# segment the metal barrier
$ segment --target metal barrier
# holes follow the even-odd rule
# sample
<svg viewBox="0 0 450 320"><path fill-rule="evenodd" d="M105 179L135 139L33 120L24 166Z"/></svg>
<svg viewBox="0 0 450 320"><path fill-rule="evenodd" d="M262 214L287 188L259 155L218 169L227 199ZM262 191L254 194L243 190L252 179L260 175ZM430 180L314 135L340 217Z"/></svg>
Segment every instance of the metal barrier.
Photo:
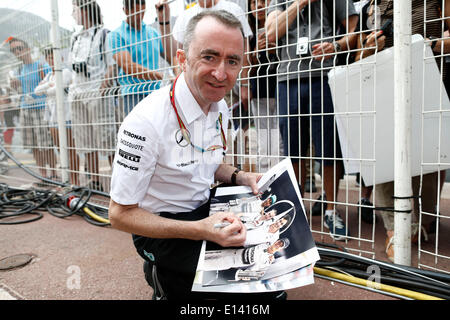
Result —
<svg viewBox="0 0 450 320"><path fill-rule="evenodd" d="M249 26L243 28L246 38L246 59L236 86L226 99L233 117L228 132L229 146L226 161L247 170L264 172L286 156L290 156L302 187L307 217L317 241L335 242L350 251L375 258L386 259L385 244L394 250L394 262L449 272L448 219L449 199L443 196L447 187L443 173L450 167L447 148L448 102L448 45L440 45L449 41L449 1L396 2L381 0L352 1L348 0L287 1L265 0L233 1L217 0L228 5ZM46 1L3 1L1 11L0 83L2 98L4 146L26 165L44 177L108 192L118 129L126 114L147 95L170 82L180 71L176 58L176 49L181 47L183 30L180 17L184 11L200 5L192 1L170 0L170 17L147 2L145 19L145 38L139 32L127 33L131 25L139 24L143 14L126 18L131 11L123 0L50 0ZM3 162L1 180L12 185L25 185L34 180L11 164ZM419 24L424 31L425 39L411 37L411 25L415 31ZM390 220L395 227L391 244L386 229ZM418 234L418 249L410 240ZM424 243L422 226L429 228ZM371 32L381 37L375 42ZM430 182L435 193L430 196Z"/></svg>

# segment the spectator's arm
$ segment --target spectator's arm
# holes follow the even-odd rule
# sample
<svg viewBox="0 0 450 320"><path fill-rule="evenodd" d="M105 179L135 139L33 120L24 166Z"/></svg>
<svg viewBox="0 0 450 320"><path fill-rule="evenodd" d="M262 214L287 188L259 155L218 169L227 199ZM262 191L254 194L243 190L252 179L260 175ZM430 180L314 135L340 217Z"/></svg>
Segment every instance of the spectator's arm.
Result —
<svg viewBox="0 0 450 320"><path fill-rule="evenodd" d="M56 93L55 90L51 91L50 89L54 86L54 83L50 82L46 76L36 87L34 91L35 94L39 96L41 96L48 95L48 96L57 94Z"/></svg>
<svg viewBox="0 0 450 320"><path fill-rule="evenodd" d="M353 15L341 21L343 26L346 30L347 34L340 39L335 42L339 44L341 51L346 51L356 47L356 37L352 34L355 30L359 19L358 15ZM330 42L323 42L312 47L312 55L316 56L316 60L328 59L334 57L333 53L335 53L336 49L334 44Z"/></svg>
<svg viewBox="0 0 450 320"><path fill-rule="evenodd" d="M244 108L248 110L249 102L251 98L251 92L249 86L249 82L250 82L248 78L251 62L250 61L251 58L249 53L248 52L249 45L248 44L248 38L245 39L244 50L243 66L240 77L242 79L240 82L240 99L244 106Z"/></svg>
<svg viewBox="0 0 450 320"><path fill-rule="evenodd" d="M162 37L162 42L164 50L164 55L165 59L173 66L176 61L176 57L177 43L173 38L171 34L170 15L170 8L166 1L168 0L161 0L156 3L155 6L158 16L158 22L160 26L160 30Z"/></svg>
<svg viewBox="0 0 450 320"><path fill-rule="evenodd" d="M266 20L265 26L269 42L275 43L278 39L285 35L287 29L297 17L299 12L308 4L309 0L294 0L285 11L277 10L274 11L269 14ZM311 0L311 3L318 0Z"/></svg>
<svg viewBox="0 0 450 320"><path fill-rule="evenodd" d="M340 46L343 52L344 51L351 49L356 48L356 44L357 40L355 36L352 34L356 29L358 23L359 17L358 15L352 15L347 19L342 21L342 25L343 25L346 31L346 35L337 41L340 45Z"/></svg>
<svg viewBox="0 0 450 320"><path fill-rule="evenodd" d="M362 34L357 36L357 48L362 50L357 51L355 57L355 61L358 61L371 55L383 49L385 45L385 41L386 37L382 33L381 31L373 32L368 35Z"/></svg>
<svg viewBox="0 0 450 320"><path fill-rule="evenodd" d="M127 51L121 51L114 54L114 58L117 64L123 71L125 73L130 76L140 79L145 80L162 80L162 74L156 71L148 69L139 64L135 63L132 58L131 54Z"/></svg>

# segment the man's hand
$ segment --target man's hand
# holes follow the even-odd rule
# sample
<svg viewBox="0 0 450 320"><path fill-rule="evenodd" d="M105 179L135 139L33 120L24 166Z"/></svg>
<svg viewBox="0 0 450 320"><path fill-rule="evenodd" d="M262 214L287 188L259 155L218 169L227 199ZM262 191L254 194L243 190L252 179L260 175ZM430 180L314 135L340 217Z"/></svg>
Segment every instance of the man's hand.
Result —
<svg viewBox="0 0 450 320"><path fill-rule="evenodd" d="M363 46L363 47L368 48L373 47L377 47L378 51L384 50L383 49L386 43L386 36L382 36L383 32L382 30L376 32L374 31L367 37Z"/></svg>
<svg viewBox="0 0 450 320"><path fill-rule="evenodd" d="M297 1L299 4L301 9L302 9L309 4L316 2L318 0L297 0Z"/></svg>
<svg viewBox="0 0 450 320"><path fill-rule="evenodd" d="M312 55L315 56L315 60L322 61L320 60L325 60L330 58L333 57L332 53L335 53L335 48L333 44L333 43L328 42L324 42L322 43L313 45L312 48Z"/></svg>
<svg viewBox="0 0 450 320"><path fill-rule="evenodd" d="M160 0L155 4L155 8L158 16L158 21L161 22L165 22L170 20L170 7L167 0Z"/></svg>
<svg viewBox="0 0 450 320"><path fill-rule="evenodd" d="M246 86L241 86L240 94L240 98L243 105L243 108L246 110L248 110L249 106L249 102L251 99L251 92L249 92L249 88Z"/></svg>
<svg viewBox="0 0 450 320"><path fill-rule="evenodd" d="M385 45L386 36L382 35L383 32L381 30L376 32L374 31L368 36L363 40L362 45L359 41L358 44L358 48L363 49L364 49L357 53L354 60L358 61L373 54L377 51L381 51L384 47Z"/></svg>
<svg viewBox="0 0 450 320"><path fill-rule="evenodd" d="M245 242L246 236L246 228L238 216L231 212L218 212L200 221L202 224L202 228L205 233L204 239L210 241L214 242L224 247L236 247L243 246ZM229 223L227 226L220 228L215 227L216 224Z"/></svg>
<svg viewBox="0 0 450 320"><path fill-rule="evenodd" d="M380 51L384 48L385 44L386 37L381 33L383 33L381 30L376 32L374 31L366 38L363 44L363 47L366 48L376 47L378 51Z"/></svg>
<svg viewBox="0 0 450 320"><path fill-rule="evenodd" d="M261 178L263 174L250 172L240 171L236 177L236 184L238 185L251 187L253 194L258 195L259 191L257 184Z"/></svg>

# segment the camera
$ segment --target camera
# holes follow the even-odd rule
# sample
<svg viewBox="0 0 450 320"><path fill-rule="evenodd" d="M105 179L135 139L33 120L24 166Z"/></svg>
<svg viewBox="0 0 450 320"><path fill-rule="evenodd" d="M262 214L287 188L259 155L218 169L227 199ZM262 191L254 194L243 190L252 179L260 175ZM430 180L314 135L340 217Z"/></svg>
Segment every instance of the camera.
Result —
<svg viewBox="0 0 450 320"><path fill-rule="evenodd" d="M388 19L383 25L380 30L381 30L386 37L392 37L393 35L393 23L392 19Z"/></svg>
<svg viewBox="0 0 450 320"><path fill-rule="evenodd" d="M87 70L87 63L85 62L80 62L76 63L73 63L72 65L72 69L77 73L83 73L85 77L90 78L90 74Z"/></svg>

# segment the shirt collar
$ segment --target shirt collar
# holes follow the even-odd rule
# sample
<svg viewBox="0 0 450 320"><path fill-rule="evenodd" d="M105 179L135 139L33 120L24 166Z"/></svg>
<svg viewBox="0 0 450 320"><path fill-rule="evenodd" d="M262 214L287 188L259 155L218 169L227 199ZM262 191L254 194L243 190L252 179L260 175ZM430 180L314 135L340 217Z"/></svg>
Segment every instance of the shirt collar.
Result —
<svg viewBox="0 0 450 320"><path fill-rule="evenodd" d="M122 21L122 28L126 31L136 31L134 32L139 31L135 29L130 26L126 21ZM142 26L140 31L146 30L145 29L146 25L143 21L142 24Z"/></svg>
<svg viewBox="0 0 450 320"><path fill-rule="evenodd" d="M175 90L175 98L177 106L182 112L188 125L200 117L206 117L197 101L195 99L192 93L187 85L183 72L179 77L176 83ZM219 108L218 103L212 103L208 115L210 115L218 112Z"/></svg>

